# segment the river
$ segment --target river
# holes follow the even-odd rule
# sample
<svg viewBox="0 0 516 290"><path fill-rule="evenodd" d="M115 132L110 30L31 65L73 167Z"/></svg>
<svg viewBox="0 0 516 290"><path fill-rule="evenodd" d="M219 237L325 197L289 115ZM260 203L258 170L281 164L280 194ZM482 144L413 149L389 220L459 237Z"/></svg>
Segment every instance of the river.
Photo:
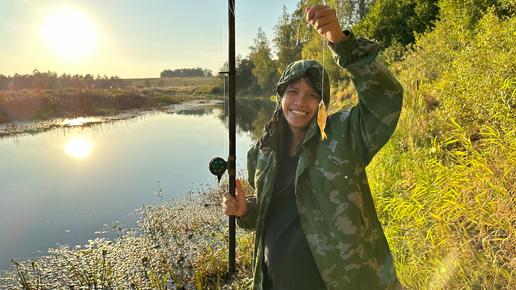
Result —
<svg viewBox="0 0 516 290"><path fill-rule="evenodd" d="M171 110L164 112L150 112L124 120L104 122L89 126L83 126L85 119L70 119L66 125L35 134L20 134L0 139L0 270L11 268L10 261L14 258L18 261L36 257L46 253L49 248L56 248L57 244L84 245L88 240L100 237L114 238L112 231L103 231L115 225L122 227L135 227L137 218L134 214L134 209L184 196L190 191L195 191L203 187L216 185L216 179L208 170L208 161L217 156L228 158L228 142L227 117L223 105L190 108L186 110ZM245 155L266 120L270 118L274 106L271 101L250 100L237 102L237 172L245 169Z"/></svg>

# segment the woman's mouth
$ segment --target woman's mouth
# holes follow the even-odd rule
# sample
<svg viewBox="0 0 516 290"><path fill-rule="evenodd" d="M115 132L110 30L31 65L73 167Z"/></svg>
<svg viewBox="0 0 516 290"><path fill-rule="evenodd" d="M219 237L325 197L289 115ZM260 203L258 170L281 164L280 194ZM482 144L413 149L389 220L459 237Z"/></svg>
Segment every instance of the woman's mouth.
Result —
<svg viewBox="0 0 516 290"><path fill-rule="evenodd" d="M296 110L291 110L292 113L296 115L303 116L305 116L309 113L305 112Z"/></svg>

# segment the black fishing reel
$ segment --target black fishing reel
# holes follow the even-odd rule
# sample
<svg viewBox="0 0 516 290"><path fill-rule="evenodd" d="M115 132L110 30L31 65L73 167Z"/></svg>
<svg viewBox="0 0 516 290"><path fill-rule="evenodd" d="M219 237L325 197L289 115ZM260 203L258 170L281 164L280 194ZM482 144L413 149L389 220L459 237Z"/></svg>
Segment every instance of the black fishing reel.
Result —
<svg viewBox="0 0 516 290"><path fill-rule="evenodd" d="M227 168L227 163L223 158L219 157L214 157L209 163L209 170L212 174L217 176L219 183L223 174L224 174L228 167Z"/></svg>

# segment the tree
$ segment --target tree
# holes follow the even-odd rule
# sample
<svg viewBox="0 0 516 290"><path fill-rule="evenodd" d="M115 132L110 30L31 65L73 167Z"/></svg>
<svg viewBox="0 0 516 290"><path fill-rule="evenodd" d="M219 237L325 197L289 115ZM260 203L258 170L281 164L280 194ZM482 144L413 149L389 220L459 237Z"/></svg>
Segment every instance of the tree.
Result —
<svg viewBox="0 0 516 290"><path fill-rule="evenodd" d="M83 80L84 84L88 87L86 88L92 88L94 84L94 79L92 75L88 74L83 78Z"/></svg>
<svg viewBox="0 0 516 290"><path fill-rule="evenodd" d="M195 68L185 68L172 70L168 69L165 70L160 73L160 77L164 78L165 77L205 77L212 76L212 71L208 69L203 69L199 67Z"/></svg>
<svg viewBox="0 0 516 290"><path fill-rule="evenodd" d="M256 76L258 83L262 89L262 90L267 91L272 90L278 77L276 61L273 60L271 56L271 50L269 42L263 30L259 28L257 36L254 40L255 45L250 47L250 59L254 64L255 68L253 68L252 73Z"/></svg>
<svg viewBox="0 0 516 290"><path fill-rule="evenodd" d="M10 78L5 76L2 74L0 74L0 90L6 90L8 89L8 85L10 81Z"/></svg>
<svg viewBox="0 0 516 290"><path fill-rule="evenodd" d="M239 54L236 58L236 90L239 91L249 93L254 93L250 89L254 86L258 87L257 79L252 72L255 67L253 62L248 58L242 58Z"/></svg>
<svg viewBox="0 0 516 290"><path fill-rule="evenodd" d="M333 7L337 10L337 16L340 17L339 21L344 28L351 27L355 25L361 21L367 14L369 10L369 6L375 1L373 0L351 0L331 1L331 0L326 3Z"/></svg>
<svg viewBox="0 0 516 290"><path fill-rule="evenodd" d="M212 77L213 75L212 70L207 69L203 69L203 75L206 77Z"/></svg>
<svg viewBox="0 0 516 290"><path fill-rule="evenodd" d="M246 59L240 55L237 55L235 61L235 68L236 72L235 79L236 79L235 88L236 92L242 94L260 94L260 87L255 76L252 71L255 68L254 63L250 60L249 55ZM228 71L228 62L226 61L220 71Z"/></svg>
<svg viewBox="0 0 516 290"><path fill-rule="evenodd" d="M370 11L364 19L354 27L354 31L358 34L373 39L381 44L385 47L388 47L395 43L399 43L404 46L414 43L416 34L423 33L433 26L439 12L439 8L437 5L438 0L377 0L370 9Z"/></svg>
<svg viewBox="0 0 516 290"><path fill-rule="evenodd" d="M285 6L283 6L283 13L275 27L276 37L272 40L277 50L277 59L278 71L280 74L286 66L292 62L302 58L303 43L300 40L300 35L298 34L301 24L298 20L300 17L304 17L299 8L291 15L288 14Z"/></svg>

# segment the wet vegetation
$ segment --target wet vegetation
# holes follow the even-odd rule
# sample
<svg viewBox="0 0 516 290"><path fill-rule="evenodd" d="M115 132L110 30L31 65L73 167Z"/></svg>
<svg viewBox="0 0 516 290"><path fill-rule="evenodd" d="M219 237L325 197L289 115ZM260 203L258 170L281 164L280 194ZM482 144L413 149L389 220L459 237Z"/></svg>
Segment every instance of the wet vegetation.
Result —
<svg viewBox="0 0 516 290"><path fill-rule="evenodd" d="M227 185L205 188L195 192L188 192L184 198L161 203L157 206L147 206L137 209L139 215L138 228L132 229L116 225L109 229L117 233L118 238L114 242L104 238L91 240L85 245L72 247L65 245L48 251L48 256L31 261L12 261L16 270L0 280L0 286L4 289L230 289L238 289L250 283L249 277L252 258L252 235L239 230L237 232L237 272L231 276L227 275L226 239L227 219L221 215L221 196Z"/></svg>

